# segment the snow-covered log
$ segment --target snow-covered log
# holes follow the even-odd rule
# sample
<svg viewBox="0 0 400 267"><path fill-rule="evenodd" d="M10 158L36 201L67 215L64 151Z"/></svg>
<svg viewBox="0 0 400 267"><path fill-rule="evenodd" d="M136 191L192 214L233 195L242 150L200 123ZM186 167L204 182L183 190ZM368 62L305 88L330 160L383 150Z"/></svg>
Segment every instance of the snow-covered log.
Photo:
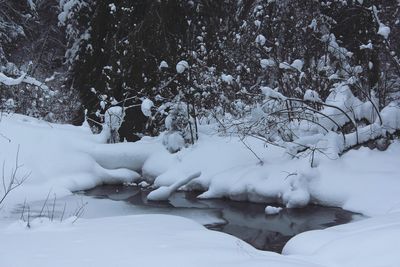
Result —
<svg viewBox="0 0 400 267"><path fill-rule="evenodd" d="M193 174L184 179L176 181L176 182L169 186L163 186L151 192L147 197L148 200L156 201L160 201L167 200L171 194L177 190L182 186L188 183L194 179L199 177L201 176L201 172L197 172Z"/></svg>

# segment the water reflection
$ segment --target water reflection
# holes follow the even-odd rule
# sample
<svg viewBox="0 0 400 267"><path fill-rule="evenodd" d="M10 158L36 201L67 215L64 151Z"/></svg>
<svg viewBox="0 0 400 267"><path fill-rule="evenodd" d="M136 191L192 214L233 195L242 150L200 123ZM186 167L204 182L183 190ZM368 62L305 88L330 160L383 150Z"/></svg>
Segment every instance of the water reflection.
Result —
<svg viewBox="0 0 400 267"><path fill-rule="evenodd" d="M285 244L292 236L308 230L321 229L331 226L346 223L352 220L353 213L337 208L330 208L318 206L310 206L300 209L283 209L278 215L266 215L264 212L265 204L232 201L225 199L217 199L205 200L196 198L199 193L193 192L177 192L170 197L169 201L161 202L157 202L147 201L146 195L150 192L137 187L125 186L114 186L108 185L95 188L86 192L86 195L103 198L127 201L142 210L142 213L156 213L180 215L186 217L196 218L195 214L201 216L213 216L221 219L210 224L205 220L206 227L233 235L249 243L259 249L280 252Z"/></svg>

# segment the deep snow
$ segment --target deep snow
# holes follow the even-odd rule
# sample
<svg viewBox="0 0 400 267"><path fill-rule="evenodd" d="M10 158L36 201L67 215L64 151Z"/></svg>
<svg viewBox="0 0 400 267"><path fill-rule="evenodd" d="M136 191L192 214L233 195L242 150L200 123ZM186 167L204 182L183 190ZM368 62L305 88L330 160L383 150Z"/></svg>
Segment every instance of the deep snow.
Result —
<svg viewBox="0 0 400 267"><path fill-rule="evenodd" d="M73 218L62 222L50 222L46 219L37 219L31 222L32 226L29 230L23 223L17 222L4 229L0 230L0 262L2 266L14 267L19 266L116 266L250 266L277 266L281 267L292 266L320 266L303 260L282 256L275 253L258 251L249 245L232 236L209 230L190 220L179 217L164 215L136 215L134 216L112 217L87 220L81 219L72 224Z"/></svg>
<svg viewBox="0 0 400 267"><path fill-rule="evenodd" d="M103 144L108 137L107 131L94 136L86 126L80 127L52 124L17 114L3 114L0 123L0 159L3 163L6 182L15 167L16 155L19 146L18 177L30 173L28 179L7 197L0 212L1 220L0 241L0 266L126 266L135 265L157 266L161 264L171 266L181 263L190 266L374 266L380 264L388 266L400 266L396 250L400 237L400 177L399 172L400 156L400 143L396 141L384 152L362 148L354 150L335 160L319 156L316 168L310 168L310 158L291 159L282 148L270 146L265 148L262 142L249 138L243 141L262 159L264 165L235 137L228 138L217 136L210 127L201 127L199 143L171 155L162 144L162 136L157 138L145 138L135 143ZM298 207L313 202L342 207L369 215L373 218L325 230L307 232L292 239L284 249L286 256L257 251L238 239L224 234L212 232L187 219L157 215L130 216L88 219L68 220L51 222L44 218L31 221L31 227L26 229L26 222L10 222L10 214L19 203L45 199L48 194L60 198L70 195L72 191L88 189L103 183L133 182L140 179L139 171L158 186L175 190L181 181L193 174L202 174L183 187L187 189L204 189L203 197L228 197L239 200L249 200L261 202L280 201L288 207Z"/></svg>

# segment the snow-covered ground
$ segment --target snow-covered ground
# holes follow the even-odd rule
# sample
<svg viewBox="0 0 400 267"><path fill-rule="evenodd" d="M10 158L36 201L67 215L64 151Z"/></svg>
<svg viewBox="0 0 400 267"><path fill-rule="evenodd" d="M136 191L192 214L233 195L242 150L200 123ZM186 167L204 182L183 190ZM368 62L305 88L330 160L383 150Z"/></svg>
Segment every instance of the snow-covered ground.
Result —
<svg viewBox="0 0 400 267"><path fill-rule="evenodd" d="M258 251L247 244L229 235L209 230L190 220L179 217L164 215L138 215L134 216L112 217L87 220L81 219L72 224L73 218L62 222L50 222L46 219L31 221L31 228L27 229L25 224L18 222L1 231L0 254L0 260L1 266L104 266L264 266L319 266L303 260L285 257L275 253Z"/></svg>
<svg viewBox="0 0 400 267"><path fill-rule="evenodd" d="M62 125L52 124L29 117L16 114L8 115L3 114L0 123L0 160L4 165L4 170L6 182L11 176L18 160L17 178L21 179L27 175L27 179L22 186L13 191L6 199L5 208L13 204L24 202L24 200L31 201L45 199L49 192L51 196L55 195L59 198L71 194L71 191L77 191L91 188L102 183L115 183L130 182L141 177L136 171L140 171L147 157L154 152L159 150L163 147L155 141L150 140L135 144L131 143L109 145L104 143L108 136L105 134L93 135L87 126L76 127L71 125Z"/></svg>
<svg viewBox="0 0 400 267"><path fill-rule="evenodd" d="M162 145L162 138L147 138L135 143L105 144L106 134L93 135L86 126L80 127L52 124L16 114L11 115L3 114L0 123L0 160L3 164L5 185L14 173L17 180L26 176L27 180L8 195L0 212L0 266L159 266L175 266L181 264L188 266L372 266L400 266L400 261L396 249L400 239L400 142L395 142L384 152L362 148L348 152L342 157L335 160L319 155L316 169L310 167L310 158L291 159L282 148L270 146L265 148L263 143L254 139L244 140L265 164L259 164L259 159L237 138L218 137L207 127L201 128L199 143L171 155ZM201 189L205 191L201 197L228 197L239 200L249 200L261 202L279 201L288 208L302 206L312 202L341 207L368 215L372 218L320 231L313 231L298 235L289 242L284 250L284 255L258 251L232 236L207 230L195 222L179 217L156 215L122 216L117 212L90 216L76 220L64 218L61 223L58 215L55 220L37 219L30 221L30 228L26 227L27 221L12 222L10 214L20 205L26 201L27 205L39 200L67 197L73 191L88 189L103 183L131 182L140 178L139 172L158 186L166 186L153 193L164 193L182 183L186 179L185 189ZM4 189L0 185L0 198ZM119 206L122 215L125 208Z"/></svg>

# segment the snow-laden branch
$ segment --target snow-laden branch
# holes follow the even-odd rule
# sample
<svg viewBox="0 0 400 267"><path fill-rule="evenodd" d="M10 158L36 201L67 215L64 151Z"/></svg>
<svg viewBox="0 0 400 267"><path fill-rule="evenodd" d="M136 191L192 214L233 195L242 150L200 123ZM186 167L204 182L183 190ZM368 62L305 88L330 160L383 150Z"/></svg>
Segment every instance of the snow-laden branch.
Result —
<svg viewBox="0 0 400 267"><path fill-rule="evenodd" d="M6 74L0 72L0 83L1 83L7 86L13 86L18 85L22 83L30 84L38 87L44 90L48 90L49 89L44 83L39 81L32 77L28 76L27 75L26 73L22 73L20 77L16 78L9 77L5 75Z"/></svg>
<svg viewBox="0 0 400 267"><path fill-rule="evenodd" d="M10 86L17 85L22 83L26 75L24 72L20 77L16 78L12 78L7 76L4 74L0 72L0 83L4 84L5 85Z"/></svg>

